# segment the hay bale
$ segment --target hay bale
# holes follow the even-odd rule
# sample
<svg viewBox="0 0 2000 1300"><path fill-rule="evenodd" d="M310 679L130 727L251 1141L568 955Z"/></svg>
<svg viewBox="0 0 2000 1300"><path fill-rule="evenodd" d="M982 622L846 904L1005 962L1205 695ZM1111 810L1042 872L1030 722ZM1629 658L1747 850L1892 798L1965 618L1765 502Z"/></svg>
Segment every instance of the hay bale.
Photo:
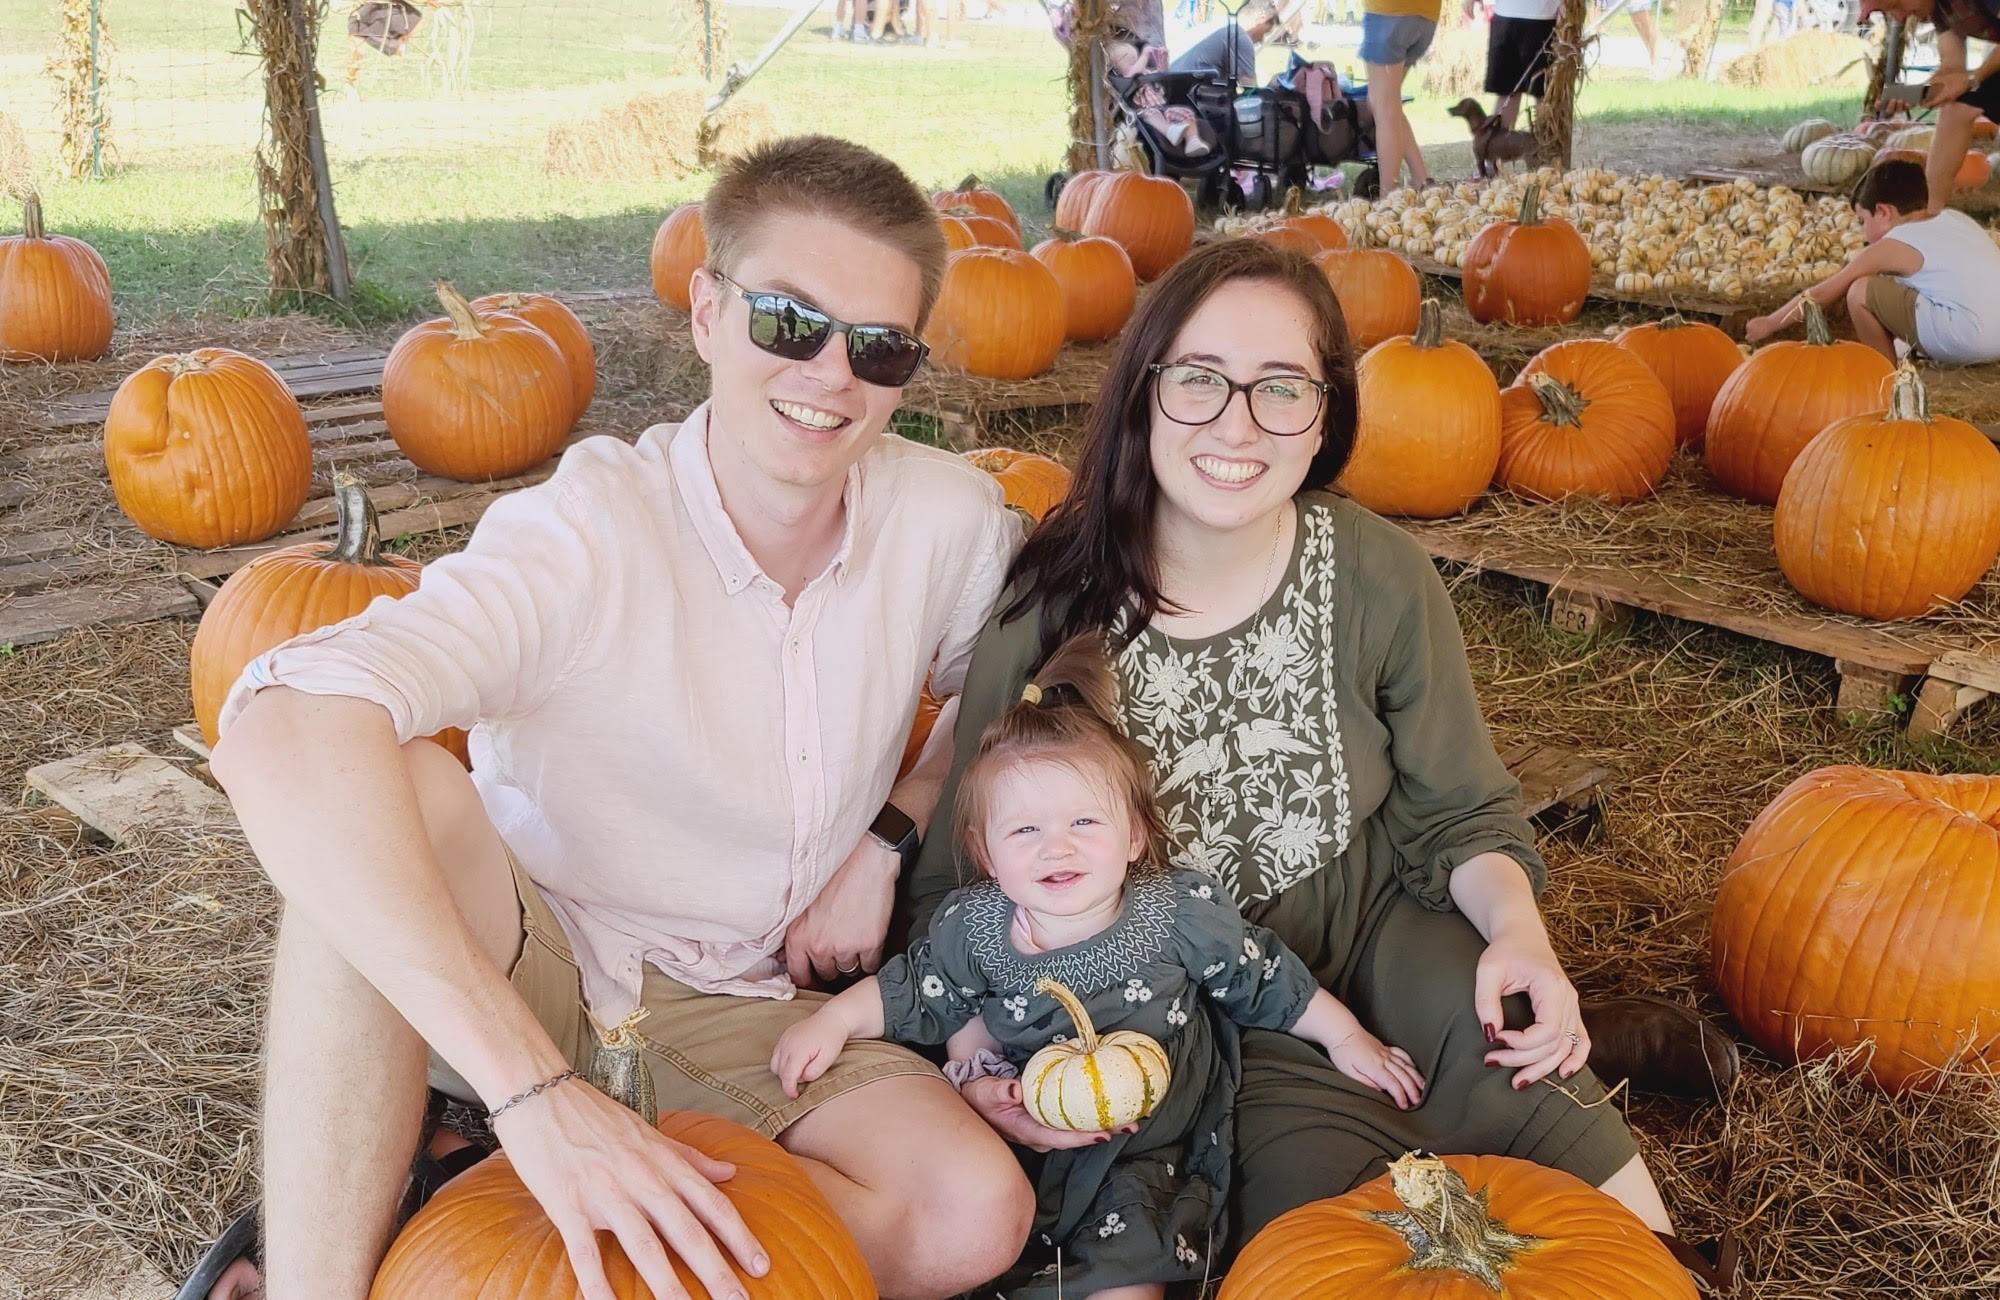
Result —
<svg viewBox="0 0 2000 1300"><path fill-rule="evenodd" d="M710 120L702 116L708 90L700 81L640 93L600 110L576 124L559 126L549 131L544 164L551 175L582 179L676 179L706 168L717 160L772 137L775 127L768 109L756 104L732 106Z"/></svg>
<svg viewBox="0 0 2000 1300"><path fill-rule="evenodd" d="M1764 89L1805 89L1829 86L1861 88L1866 85L1869 76L1867 43L1855 36L1821 31L1806 31L1733 59L1722 68L1721 80L1726 84Z"/></svg>
<svg viewBox="0 0 2000 1300"><path fill-rule="evenodd" d="M22 199L33 186L33 155L20 125L11 115L0 111L0 192L17 199Z"/></svg>
<svg viewBox="0 0 2000 1300"><path fill-rule="evenodd" d="M1467 97L1481 97L1484 91L1488 28L1482 24L1467 24L1440 32L1420 66L1423 77L1423 90L1427 97L1452 101Z"/></svg>

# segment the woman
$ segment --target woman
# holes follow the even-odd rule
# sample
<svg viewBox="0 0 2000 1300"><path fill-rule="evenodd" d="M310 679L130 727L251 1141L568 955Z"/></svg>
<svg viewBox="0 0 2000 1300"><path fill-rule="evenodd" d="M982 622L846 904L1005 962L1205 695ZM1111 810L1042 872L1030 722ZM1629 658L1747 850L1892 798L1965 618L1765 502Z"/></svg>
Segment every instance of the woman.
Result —
<svg viewBox="0 0 2000 1300"><path fill-rule="evenodd" d="M1408 1149L1510 1154L1562 1168L1607 1191L1663 1236L1673 1227L1629 1130L1586 1063L1592 1043L1534 902L1546 872L1520 810L1518 786L1496 756L1479 711L1451 602L1426 553L1401 530L1326 492L1352 448L1356 397L1351 349L1336 300L1311 262L1256 241L1230 239L1196 250L1155 286L1128 329L1087 432L1071 494L1029 540L980 644L959 706L957 770L986 723L1017 698L1035 666L1070 635L1097 626L1115 633L1125 729L1150 754L1175 864L1217 875L1252 922L1270 927L1375 1034L1408 1050L1429 1084L1423 1105L1408 1112L1337 1073L1323 1056L1283 1035L1251 1030L1243 1039L1231 1232L1236 1245L1291 1207L1350 1190ZM918 934L939 898L967 878L946 836L929 836L909 885ZM1027 1123L1004 1086L978 1079L966 1098L1013 1140L1047 1148L1073 1140Z"/></svg>

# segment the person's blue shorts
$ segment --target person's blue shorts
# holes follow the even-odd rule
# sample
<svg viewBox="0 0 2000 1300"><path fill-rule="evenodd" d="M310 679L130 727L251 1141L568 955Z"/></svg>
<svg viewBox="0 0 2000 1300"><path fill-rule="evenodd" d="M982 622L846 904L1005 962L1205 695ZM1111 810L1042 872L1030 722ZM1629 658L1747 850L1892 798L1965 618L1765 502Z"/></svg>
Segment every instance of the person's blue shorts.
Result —
<svg viewBox="0 0 2000 1300"><path fill-rule="evenodd" d="M1413 66L1430 47L1437 27L1436 21L1411 15L1381 15L1370 12L1363 15L1362 34L1359 56L1364 63L1385 66L1396 65Z"/></svg>

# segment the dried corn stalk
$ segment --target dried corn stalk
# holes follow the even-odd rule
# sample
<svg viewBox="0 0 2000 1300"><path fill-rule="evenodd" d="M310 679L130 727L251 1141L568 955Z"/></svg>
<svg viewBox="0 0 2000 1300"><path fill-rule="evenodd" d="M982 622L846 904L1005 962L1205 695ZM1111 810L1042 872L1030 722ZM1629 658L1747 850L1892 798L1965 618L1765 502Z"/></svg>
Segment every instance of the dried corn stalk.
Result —
<svg viewBox="0 0 2000 1300"><path fill-rule="evenodd" d="M112 153L107 82L107 71L112 50L109 31L101 11L96 14L93 32L93 0L60 0L60 51L44 64L58 85L60 131L59 154L68 175L79 178L100 174L102 162Z"/></svg>

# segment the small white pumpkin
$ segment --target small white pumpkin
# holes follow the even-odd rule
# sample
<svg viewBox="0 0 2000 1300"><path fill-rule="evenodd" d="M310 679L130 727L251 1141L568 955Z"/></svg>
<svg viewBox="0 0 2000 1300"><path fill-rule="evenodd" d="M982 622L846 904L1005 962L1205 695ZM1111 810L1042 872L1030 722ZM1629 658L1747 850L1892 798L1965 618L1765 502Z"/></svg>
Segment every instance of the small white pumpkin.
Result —
<svg viewBox="0 0 2000 1300"><path fill-rule="evenodd" d="M1050 1129L1081 1132L1108 1132L1147 1117L1164 1097L1172 1075L1168 1059L1158 1041L1137 1031L1118 1031L1099 1037L1083 1004L1068 987L1053 979L1037 979L1034 992L1051 995L1069 1015L1078 1030L1077 1039L1044 1047L1029 1060L1021 1078L1023 1106L1031 1116Z"/></svg>
<svg viewBox="0 0 2000 1300"><path fill-rule="evenodd" d="M1837 133L1839 128L1832 122L1823 118L1812 118L1797 123L1787 130L1781 140L1781 147L1788 152L1799 153L1812 143Z"/></svg>
<svg viewBox="0 0 2000 1300"><path fill-rule="evenodd" d="M1889 137L1885 147L1899 149L1909 149L1921 152L1928 152L1932 144L1935 133L1935 127L1928 125L1913 125L1898 131Z"/></svg>
<svg viewBox="0 0 2000 1300"><path fill-rule="evenodd" d="M1872 142L1850 135L1833 135L1814 142L1806 147L1801 156L1801 165L1808 179L1818 184L1832 186L1844 186L1858 179L1874 160L1877 150Z"/></svg>

